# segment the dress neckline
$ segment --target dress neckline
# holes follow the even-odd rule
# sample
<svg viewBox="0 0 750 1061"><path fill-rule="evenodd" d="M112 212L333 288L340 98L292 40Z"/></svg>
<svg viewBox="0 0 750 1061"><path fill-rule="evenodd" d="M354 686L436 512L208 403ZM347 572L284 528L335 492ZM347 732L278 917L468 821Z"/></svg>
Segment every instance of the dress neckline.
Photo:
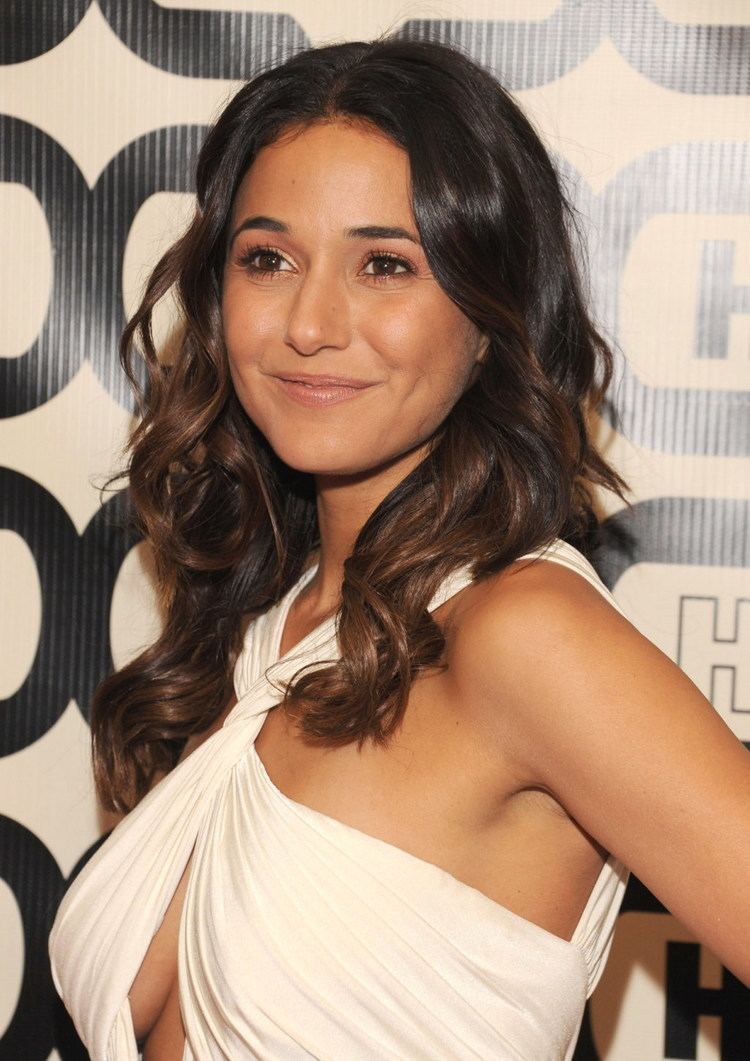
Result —
<svg viewBox="0 0 750 1061"><path fill-rule="evenodd" d="M585 965L585 957L576 940L580 926L584 923L597 900L605 879L615 868L613 856L609 856L603 865L569 940L516 913L473 886L461 880L449 871L404 849L293 799L280 790L272 780L256 748L254 737L250 747L250 755L263 782L272 795L294 812L325 828L341 830L365 843L373 845L423 872L427 871L438 876L459 894L471 894L475 901L485 905L491 916L511 922L550 945L569 953L574 953ZM269 632L271 667L294 655L303 653L314 638L318 639L325 628L335 627L336 615L324 620L281 656L279 652L287 617L295 598L312 578L319 567L315 564L305 571L276 604L264 615L274 624ZM459 584L449 595L440 601L441 605L463 586Z"/></svg>
<svg viewBox="0 0 750 1061"><path fill-rule="evenodd" d="M303 571L299 577L266 615L276 623L272 631L271 666L276 665L293 653L304 651L309 641L325 627L335 625L335 615L331 616L324 620L306 634L282 656L280 652L281 642L285 628L288 615L295 600L318 571L319 564L315 563Z"/></svg>

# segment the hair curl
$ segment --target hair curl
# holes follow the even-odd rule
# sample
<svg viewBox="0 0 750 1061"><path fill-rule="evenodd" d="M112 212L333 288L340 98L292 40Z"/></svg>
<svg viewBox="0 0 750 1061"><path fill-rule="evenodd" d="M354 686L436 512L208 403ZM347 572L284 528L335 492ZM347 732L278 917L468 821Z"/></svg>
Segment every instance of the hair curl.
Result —
<svg viewBox="0 0 750 1061"><path fill-rule="evenodd" d="M345 565L337 627L341 657L335 664L300 671L286 689L284 703L310 741L331 745L387 739L402 719L412 679L427 667L439 666L445 641L426 607L445 576L467 562L475 579L498 572L521 555L560 536L590 555L599 529L591 486L607 487L626 502L627 484L595 449L586 421L605 396L613 371L613 354L588 315L574 247L583 252L576 215L541 139L510 95L486 69L448 44L391 37L311 48L253 78L232 99L204 140L197 167L197 206L191 225L154 268L140 305L124 331L119 356L136 394L139 420L129 439L128 486L138 530L153 548L164 611L163 632L149 648L98 686L92 704L92 751L97 792L104 806L119 811L133 809L158 774L172 769L188 735L205 730L228 705L245 622L271 607L298 579L319 539L313 477L284 465L243 410L233 390L222 336L221 287L228 226L237 186L260 149L293 127L337 119L369 122L409 153L413 212L430 268L442 289L491 341L478 377L434 433L428 456L385 497L361 529ZM155 305L174 288L183 319L182 341L171 365L159 360L151 330Z"/></svg>

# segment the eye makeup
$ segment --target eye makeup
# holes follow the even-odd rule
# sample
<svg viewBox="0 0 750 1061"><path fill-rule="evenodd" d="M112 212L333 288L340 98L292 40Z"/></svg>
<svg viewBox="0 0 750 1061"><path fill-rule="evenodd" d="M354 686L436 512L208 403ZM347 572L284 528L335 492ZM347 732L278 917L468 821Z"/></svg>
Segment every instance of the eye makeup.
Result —
<svg viewBox="0 0 750 1061"><path fill-rule="evenodd" d="M274 269L265 269L253 264L254 259L263 256L270 258L276 258L286 261L282 253L276 248L268 244L264 244L245 249L236 257L236 264L254 277L265 278L272 278L286 270ZM407 259L390 251L378 249L372 249L366 256L361 265L365 267L373 261L386 261L400 267L402 271L382 275L366 274L377 283L416 273L416 269Z"/></svg>

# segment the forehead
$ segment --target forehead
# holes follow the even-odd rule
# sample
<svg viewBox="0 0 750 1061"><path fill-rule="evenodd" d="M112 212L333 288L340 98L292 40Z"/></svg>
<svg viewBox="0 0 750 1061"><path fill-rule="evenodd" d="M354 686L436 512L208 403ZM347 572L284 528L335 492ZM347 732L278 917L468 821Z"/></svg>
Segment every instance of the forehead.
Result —
<svg viewBox="0 0 750 1061"><path fill-rule="evenodd" d="M410 166L407 152L378 129L366 122L336 120L290 129L275 141L261 149L241 181L235 198L234 214L247 211L273 213L274 204L282 212L315 210L320 213L347 217L366 209L369 215L387 213L392 223L412 220ZM379 219L370 215L370 222Z"/></svg>

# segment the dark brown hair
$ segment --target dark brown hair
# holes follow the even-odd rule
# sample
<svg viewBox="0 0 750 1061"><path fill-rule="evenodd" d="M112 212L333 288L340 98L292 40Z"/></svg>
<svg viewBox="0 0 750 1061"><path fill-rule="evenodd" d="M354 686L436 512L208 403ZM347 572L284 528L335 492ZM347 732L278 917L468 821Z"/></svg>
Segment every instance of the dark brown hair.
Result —
<svg viewBox="0 0 750 1061"><path fill-rule="evenodd" d="M194 221L153 270L141 304L123 334L120 359L136 392L140 421L130 437L129 491L139 530L153 548L165 619L159 640L97 687L91 712L96 790L107 809L130 810L158 774L172 769L188 735L208 728L228 704L245 621L271 607L298 579L319 539L313 477L285 466L244 411L233 390L222 336L221 289L228 223L237 186L260 149L293 127L339 118L369 122L409 153L413 211L427 259L439 285L491 341L478 377L433 434L429 455L384 498L361 529L343 571L342 602L336 618L341 660L299 672L286 689L285 709L293 712L307 738L329 745L387 739L401 721L413 677L439 662L445 641L426 607L441 582L455 568L469 562L475 579L500 571L521 555L561 536L588 554L598 527L590 486L597 484L622 495L628 486L595 449L586 419L602 400L612 377L612 352L588 315L577 257L584 252L577 217L540 138L512 98L489 72L453 46L391 37L311 48L258 75L236 94L207 135L197 166L197 203ZM173 288L184 320L179 350L169 366L158 359L151 331L152 309Z"/></svg>

